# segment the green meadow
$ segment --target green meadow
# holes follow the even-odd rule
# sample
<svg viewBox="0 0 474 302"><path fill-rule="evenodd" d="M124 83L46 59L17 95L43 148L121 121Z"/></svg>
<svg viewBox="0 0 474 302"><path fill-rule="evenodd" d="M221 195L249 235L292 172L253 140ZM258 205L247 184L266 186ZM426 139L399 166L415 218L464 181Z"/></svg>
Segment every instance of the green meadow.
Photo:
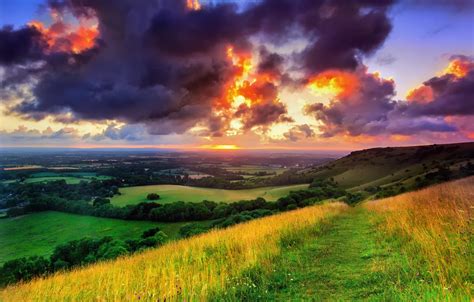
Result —
<svg viewBox="0 0 474 302"><path fill-rule="evenodd" d="M90 181L93 179L102 180L106 180L111 178L109 176L99 175L95 173L91 172L69 172L65 173L47 172L38 172L32 174L22 182L24 183L34 183L47 182L61 180L65 180L69 184L78 184L82 181ZM12 183L18 180L9 180L2 183Z"/></svg>
<svg viewBox="0 0 474 302"><path fill-rule="evenodd" d="M177 238L179 229L184 223L157 223L149 221L128 221L71 214L50 211L30 214L13 218L6 218L0 219L0 265L9 260L21 257L37 255L42 256L48 256L53 251L54 247L68 241L80 239L84 237L100 238L106 236L111 236L115 238L124 240L138 238L145 230L159 226L171 239Z"/></svg>
<svg viewBox="0 0 474 302"><path fill-rule="evenodd" d="M139 186L134 187L120 188L121 195L116 195L111 199L111 203L118 206L122 206L131 204L135 204L147 201L146 196L150 193L156 193L160 195L159 203L169 203L178 201L195 202L199 202L205 200L220 202L233 202L241 200L250 200L258 197L262 197L269 201L274 201L281 197L288 195L289 192L308 188L307 184L295 185L272 187L266 187L253 189L237 190L232 190L192 187L175 185L161 185Z"/></svg>
<svg viewBox="0 0 474 302"><path fill-rule="evenodd" d="M289 169L286 168L278 167L261 166L257 165L242 165L240 166L232 166L224 167L225 170L238 173L238 172L251 173L265 172L270 173L274 173L277 175L281 174Z"/></svg>

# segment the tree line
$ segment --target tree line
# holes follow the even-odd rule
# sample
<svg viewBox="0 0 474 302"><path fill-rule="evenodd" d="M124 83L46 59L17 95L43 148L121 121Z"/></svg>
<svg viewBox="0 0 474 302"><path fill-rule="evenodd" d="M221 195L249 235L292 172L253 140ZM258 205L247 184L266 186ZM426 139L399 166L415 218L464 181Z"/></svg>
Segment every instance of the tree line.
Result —
<svg viewBox="0 0 474 302"><path fill-rule="evenodd" d="M27 281L33 278L48 275L60 271L69 270L76 267L83 266L100 261L115 259L115 258L147 249L159 246L165 243L167 239L167 235L158 228L154 228L144 231L140 239L132 239L123 241L115 239L109 236L97 239L87 237L77 240L70 241L66 243L56 246L52 254L49 258L38 256L23 257L5 262L0 269L0 286L4 286L10 284L21 281Z"/></svg>
<svg viewBox="0 0 474 302"><path fill-rule="evenodd" d="M232 203L217 202L205 200L201 202L186 202L182 201L164 204L153 202L145 202L134 205L129 205L122 207L118 207L111 204L108 198L115 189L103 189L101 196L95 198L91 192L79 190L82 185L67 185L63 180L44 184L27 186L32 190L25 190L28 199L28 204L20 208L10 208L6 213L11 217L33 212L52 210L83 215L130 220L148 220L160 222L175 222L211 220L225 218L246 211L262 210L277 211L284 211L306 206L324 199L340 197L347 193L331 181L319 181L306 190L293 191L287 196L280 198L275 202L270 202L261 197L253 200L243 200ZM77 189L71 191L71 187ZM85 193L82 197L81 192Z"/></svg>

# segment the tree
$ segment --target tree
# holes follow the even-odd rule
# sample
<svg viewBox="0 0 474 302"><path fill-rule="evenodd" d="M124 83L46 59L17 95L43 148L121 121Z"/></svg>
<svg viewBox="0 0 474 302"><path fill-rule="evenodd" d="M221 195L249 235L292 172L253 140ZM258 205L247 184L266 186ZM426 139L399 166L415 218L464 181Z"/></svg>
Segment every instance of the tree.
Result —
<svg viewBox="0 0 474 302"><path fill-rule="evenodd" d="M189 223L187 224L186 224L180 228L179 233L181 237L186 238L203 233L207 231L208 230L207 228L196 223Z"/></svg>
<svg viewBox="0 0 474 302"><path fill-rule="evenodd" d="M31 279L35 277L47 274L50 270L50 262L46 259L42 257L38 256L33 256L31 257L25 257L8 261L6 262L0 270L0 284L5 285L19 281L26 281Z"/></svg>
<svg viewBox="0 0 474 302"><path fill-rule="evenodd" d="M98 197L94 199L93 204L94 207L102 206L108 204L110 204L111 203L109 199L100 197Z"/></svg>
<svg viewBox="0 0 474 302"><path fill-rule="evenodd" d="M126 243L120 240L114 240L105 243L100 246L97 252L97 260L105 260L114 259L122 255L125 255L129 253Z"/></svg>
<svg viewBox="0 0 474 302"><path fill-rule="evenodd" d="M147 195L147 199L150 200L158 200L160 199L160 195L159 195L155 193L151 193Z"/></svg>

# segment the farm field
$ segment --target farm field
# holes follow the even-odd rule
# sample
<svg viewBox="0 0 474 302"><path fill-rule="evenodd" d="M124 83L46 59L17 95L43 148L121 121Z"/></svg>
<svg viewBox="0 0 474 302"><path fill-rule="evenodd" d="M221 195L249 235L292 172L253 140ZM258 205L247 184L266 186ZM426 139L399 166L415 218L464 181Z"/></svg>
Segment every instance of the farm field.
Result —
<svg viewBox="0 0 474 302"><path fill-rule="evenodd" d="M134 239L140 237L143 231L158 226L171 238L177 238L179 229L184 223L157 223L149 221L128 221L71 214L50 211L30 214L13 218L6 218L0 219L0 265L9 260L25 256L31 256L35 255L44 256L48 256L52 251L56 245L85 237L93 237L98 238L106 236L111 236L118 239Z"/></svg>
<svg viewBox="0 0 474 302"><path fill-rule="evenodd" d="M237 173L241 172L245 176L260 177L262 176L254 176L245 174L245 173L252 174L258 173L261 172L271 173L275 175L279 175L288 170L287 168L279 167L264 166L254 165L242 165L240 166L223 166L224 169L231 172Z"/></svg>
<svg viewBox="0 0 474 302"><path fill-rule="evenodd" d="M220 202L233 202L241 200L250 200L258 197L262 197L269 201L274 201L281 197L288 195L289 192L308 188L306 183L301 185L295 185L272 187L266 187L253 189L237 190L214 189L174 185L157 185L120 188L121 195L116 195L111 199L111 203L118 206L122 206L130 204L135 204L147 201L146 196L150 193L155 193L159 194L161 198L156 202L161 203L167 203L179 201L194 202L198 202L205 200Z"/></svg>
<svg viewBox="0 0 474 302"><path fill-rule="evenodd" d="M96 173L80 172L69 172L65 173L47 172L37 172L39 173L34 173L23 181L25 183L34 183L54 181L61 180L65 180L69 184L78 184L82 181L89 181L94 178L98 180L106 180L111 178L109 176L99 175L94 174ZM9 180L2 182L6 184L15 182L18 180Z"/></svg>

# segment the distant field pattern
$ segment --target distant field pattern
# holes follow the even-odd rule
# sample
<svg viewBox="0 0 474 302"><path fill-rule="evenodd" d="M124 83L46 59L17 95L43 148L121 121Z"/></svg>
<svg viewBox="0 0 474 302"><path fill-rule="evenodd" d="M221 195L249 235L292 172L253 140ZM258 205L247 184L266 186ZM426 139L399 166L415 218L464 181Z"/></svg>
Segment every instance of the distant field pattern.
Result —
<svg viewBox="0 0 474 302"><path fill-rule="evenodd" d="M194 202L199 202L205 200L220 202L233 202L241 200L247 200L254 199L258 197L262 197L269 201L274 201L281 197L288 195L289 192L308 188L306 183L301 185L296 185L273 187L266 187L253 189L237 190L213 189L174 185L162 185L140 186L124 188L120 189L121 195L114 196L111 200L112 204L120 206L131 204L136 204L142 202L147 201L146 196L150 193L156 193L160 195L159 203L167 203L179 201Z"/></svg>

